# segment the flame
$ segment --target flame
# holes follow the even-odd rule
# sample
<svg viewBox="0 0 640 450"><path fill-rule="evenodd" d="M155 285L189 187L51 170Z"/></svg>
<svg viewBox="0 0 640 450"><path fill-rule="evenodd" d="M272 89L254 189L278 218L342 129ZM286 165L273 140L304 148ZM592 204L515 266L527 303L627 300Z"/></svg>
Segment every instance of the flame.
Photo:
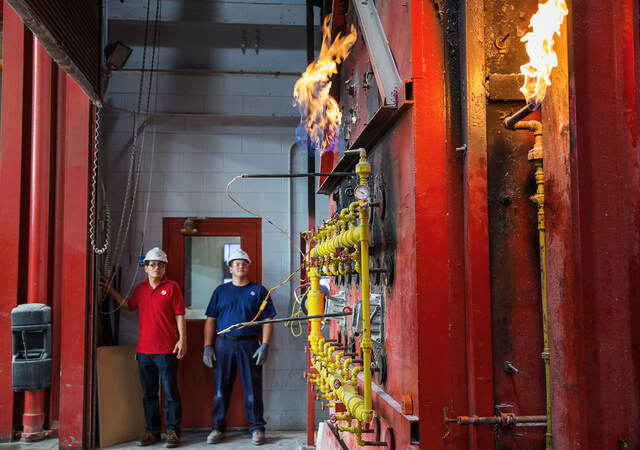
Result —
<svg viewBox="0 0 640 450"><path fill-rule="evenodd" d="M540 105L545 95L547 86L551 85L550 75L553 68L558 65L557 55L553 49L555 33L560 36L560 27L568 11L565 0L549 0L543 4L539 4L539 9L532 17L529 25L533 30L524 35L521 41L526 43L526 50L531 60L520 68L525 77L524 83L520 90L525 96L529 104Z"/></svg>
<svg viewBox="0 0 640 450"><path fill-rule="evenodd" d="M336 101L329 94L331 86L330 77L337 72L337 65L348 56L350 50L356 39L357 35L352 24L350 33L342 38L339 33L331 44L330 39L330 33L329 22L332 15L327 15L324 20L323 27L323 40L321 50L317 59L308 65L306 70L294 85L294 105L298 107L301 117L301 121L296 132L299 143L310 140L314 150L337 150L337 132L342 116L340 109Z"/></svg>

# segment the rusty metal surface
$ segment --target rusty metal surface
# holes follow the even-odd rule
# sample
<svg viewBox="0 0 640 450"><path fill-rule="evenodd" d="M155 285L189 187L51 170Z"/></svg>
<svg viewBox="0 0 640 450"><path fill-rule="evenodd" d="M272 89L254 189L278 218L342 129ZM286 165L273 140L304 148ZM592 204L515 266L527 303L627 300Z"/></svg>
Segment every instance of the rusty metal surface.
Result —
<svg viewBox="0 0 640 450"><path fill-rule="evenodd" d="M545 410L544 366L540 355L543 349L539 258L538 253L538 235L536 227L536 207L528 198L535 193L532 165L527 158L527 152L533 144L532 134L525 131L516 132L503 129L501 118L505 110L502 105L489 104L487 110L488 174L488 194L491 256L491 277L494 387L495 403L513 405L515 413L519 415L543 414ZM499 448L541 448L544 444L543 431L537 429L517 430L501 429L497 437ZM519 374L504 372L504 361L511 361L520 370Z"/></svg>
<svg viewBox="0 0 640 450"><path fill-rule="evenodd" d="M493 101L522 101L523 95L519 90L522 85L524 80L524 76L520 74L509 74L491 73L488 78L488 98Z"/></svg>

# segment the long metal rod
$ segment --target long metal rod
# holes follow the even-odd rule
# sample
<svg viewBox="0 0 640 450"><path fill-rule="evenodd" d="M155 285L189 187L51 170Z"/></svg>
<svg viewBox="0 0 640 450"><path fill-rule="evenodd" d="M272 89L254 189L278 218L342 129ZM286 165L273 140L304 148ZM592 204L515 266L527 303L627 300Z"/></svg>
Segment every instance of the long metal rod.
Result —
<svg viewBox="0 0 640 450"><path fill-rule="evenodd" d="M505 418L502 416L460 416L456 418L447 419L448 422L454 422L460 425L482 425L480 424L503 425L507 426L516 425L521 423L534 424L546 424L547 416L541 415L537 416L509 416L514 418L514 424L505 423Z"/></svg>
<svg viewBox="0 0 640 450"><path fill-rule="evenodd" d="M151 69L147 68L143 69L139 68L124 68L120 69L115 69L111 70L111 73L135 74L152 72L162 74L172 74L196 76L221 75L255 75L292 76L299 77L301 73L297 72L269 71L227 71L204 69Z"/></svg>
<svg viewBox="0 0 640 450"><path fill-rule="evenodd" d="M121 107L106 103L103 103L103 107L110 110L118 111L130 114L135 114L150 117L179 117L214 118L232 118L243 119L252 118L277 119L284 119L299 120L297 116L291 115L261 115L257 114L253 115L219 113L191 112L173 112L169 111L163 112L142 111L138 112L134 110Z"/></svg>
<svg viewBox="0 0 640 450"><path fill-rule="evenodd" d="M303 316L282 318L278 319L270 319L261 321L249 322L245 322L236 324L218 333L219 334L223 334L227 332L232 330L232 328L252 326L257 326L265 324L274 323L288 322L293 321L302 321L310 319L326 318L331 317L340 317L352 315L352 312L346 312L342 313L331 313L316 315Z"/></svg>
<svg viewBox="0 0 640 450"><path fill-rule="evenodd" d="M306 0L306 42L307 64L311 63L315 60L314 17L314 8L312 0ZM315 428L315 407L314 394L311 383L307 383L307 445L312 446L315 442L314 434ZM309 230L314 230L316 225L315 216L315 178L307 178L307 211L308 215L307 224ZM308 146L307 151L307 172L315 172L315 155ZM310 358L311 352L307 352L307 372L311 372L312 366ZM311 334L312 330L312 326L308 326L308 333Z"/></svg>
<svg viewBox="0 0 640 450"><path fill-rule="evenodd" d="M334 176L356 176L355 172L351 172L319 173L316 172L312 173L308 173L286 174L242 174L242 178L300 178L307 177Z"/></svg>

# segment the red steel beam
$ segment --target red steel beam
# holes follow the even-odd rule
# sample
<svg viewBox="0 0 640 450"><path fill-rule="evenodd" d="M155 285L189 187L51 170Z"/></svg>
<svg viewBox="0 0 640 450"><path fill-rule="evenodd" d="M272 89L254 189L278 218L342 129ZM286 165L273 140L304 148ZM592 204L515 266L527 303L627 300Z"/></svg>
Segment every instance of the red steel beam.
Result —
<svg viewBox="0 0 640 450"><path fill-rule="evenodd" d="M61 312L61 330L60 335L62 351L60 355L60 374L59 446L64 447L82 447L88 445L84 437L85 422L90 418L84 412L89 403L87 394L91 371L89 341L90 343L90 317L93 312L89 298L89 279L88 275L89 259L87 238L88 228L88 198L90 127L90 102L86 94L70 77L66 75L66 89L65 98L66 104L64 145L65 157L63 196L64 217L63 230L64 243L61 272L64 276L62 283L62 294L65 304Z"/></svg>
<svg viewBox="0 0 640 450"><path fill-rule="evenodd" d="M53 248L51 264L52 285L51 294L52 320L52 367L49 412L49 428L56 431L59 427L60 354L60 339L62 300L62 289L64 278L61 272L64 240L63 232L64 218L64 174L65 162L64 141L65 122L64 118L66 107L65 100L66 74L58 65L57 70L56 80L55 163L55 192L53 208L54 214L54 224L52 228L52 241Z"/></svg>
<svg viewBox="0 0 640 450"><path fill-rule="evenodd" d="M4 67L2 73L2 155L0 161L0 221L0 252L3 256L4 266L3 275L0 279L0 329L5 330L5 336L9 336L10 324L10 312L26 296L26 266L28 237L26 233L28 217L28 195L30 134L32 41L31 34L11 7L5 2L3 6L3 61ZM10 338L0 339L0 440L11 439L16 423L15 416L19 414L20 406L14 407L14 394L11 387L11 365L12 343Z"/></svg>
<svg viewBox="0 0 640 450"><path fill-rule="evenodd" d="M34 35L33 44L36 50L33 54L34 77L32 91L31 183L30 196L29 245L27 303L48 303L49 233L50 190L51 178L51 162L52 148L51 144L52 118L52 60ZM45 402L46 389L25 391L22 440L39 440L44 438Z"/></svg>
<svg viewBox="0 0 640 450"><path fill-rule="evenodd" d="M543 104L543 121L545 128L545 190L547 194L547 217L549 288L553 436L554 450L622 448L624 440L631 449L637 446L640 435L639 343L640 293L640 186L638 70L639 58L638 3L632 0L613 2L587 0L571 4L568 31L568 74L563 81L562 61L551 87L551 95Z"/></svg>
<svg viewBox="0 0 640 450"><path fill-rule="evenodd" d="M433 449L444 447L443 407L449 405L453 393L449 334L451 291L450 281L451 263L448 244L450 221L447 213L449 208L447 188L448 168L445 92L443 42L442 28L430 2L413 2L411 7L412 77L414 81L415 102L413 112L415 184L415 239L417 299L415 311L408 311L408 315L417 319L418 345L417 368L419 383L417 400L414 404L414 415L419 416L420 448Z"/></svg>
<svg viewBox="0 0 640 450"><path fill-rule="evenodd" d="M468 149L463 153L464 163L463 176L465 289L467 330L467 357L468 405L470 414L483 415L493 415L494 405L491 308L488 193L487 176L487 139L484 41L476 37L484 32L484 14L482 1L471 0L464 3L465 30L464 49L465 63L463 75L466 87L465 100L463 104L463 137ZM489 427L471 427L470 448L477 449L489 448L494 445L493 430Z"/></svg>

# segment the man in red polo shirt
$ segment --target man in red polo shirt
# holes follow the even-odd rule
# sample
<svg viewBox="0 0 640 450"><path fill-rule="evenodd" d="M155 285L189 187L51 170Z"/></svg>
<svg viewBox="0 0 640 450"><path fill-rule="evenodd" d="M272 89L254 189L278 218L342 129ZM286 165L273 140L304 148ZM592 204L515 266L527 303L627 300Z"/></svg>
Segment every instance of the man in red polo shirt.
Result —
<svg viewBox="0 0 640 450"><path fill-rule="evenodd" d="M156 247L147 252L144 260L147 279L138 285L129 299L123 297L107 283L102 283L119 304L131 310L139 309L139 335L136 351L136 358L138 362L140 378L144 394L143 400L146 423L146 434L138 443L139 446L147 446L160 441L161 423L158 391L160 378L165 394L165 421L167 429L167 448L178 447L180 440L181 407L177 379L178 360L187 353L187 341L184 300L178 284L165 278L167 255L160 249Z"/></svg>

